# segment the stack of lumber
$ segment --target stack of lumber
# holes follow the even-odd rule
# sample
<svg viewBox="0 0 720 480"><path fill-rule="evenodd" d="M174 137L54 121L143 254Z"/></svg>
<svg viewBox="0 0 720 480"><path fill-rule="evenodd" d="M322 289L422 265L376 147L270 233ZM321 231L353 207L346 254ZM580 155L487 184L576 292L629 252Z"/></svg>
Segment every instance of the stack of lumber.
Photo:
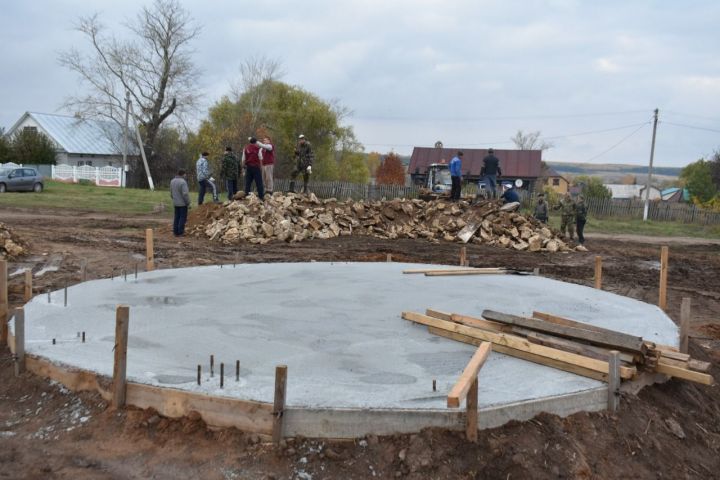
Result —
<svg viewBox="0 0 720 480"><path fill-rule="evenodd" d="M261 201L254 195L246 196L242 191L231 201L219 206L208 204L194 210L190 215L187 229L189 233L227 244L244 242L263 244L273 240L291 242L297 242L309 239L326 239L350 235L367 235L385 239L408 238L421 238L433 242L447 241L452 242L458 241L460 233L472 225L462 241L527 251L567 252L573 249L586 250L566 243L557 233L535 219L515 212L500 211L496 201L485 201L472 205L467 202L424 201L417 199L397 199L386 201L342 201L335 198L320 199L313 194L308 195L275 193Z"/></svg>
<svg viewBox="0 0 720 480"><path fill-rule="evenodd" d="M545 313L533 312L532 319L488 310L484 310L481 318L429 309L423 314L403 311L402 318L428 327L430 333L465 343L477 345L484 341L492 342L494 351L598 380L608 381L610 352L617 352L620 360L620 377L627 380L636 376L638 370L650 371L709 385L714 383L713 377L707 374L711 364L692 359L673 347L653 344L639 337L587 324Z"/></svg>

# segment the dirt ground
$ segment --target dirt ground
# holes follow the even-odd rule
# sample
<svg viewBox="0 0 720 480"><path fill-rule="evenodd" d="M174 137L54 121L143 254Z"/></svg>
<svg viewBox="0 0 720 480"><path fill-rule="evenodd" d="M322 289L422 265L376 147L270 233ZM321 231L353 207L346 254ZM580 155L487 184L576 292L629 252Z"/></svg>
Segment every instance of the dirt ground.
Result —
<svg viewBox="0 0 720 480"><path fill-rule="evenodd" d="M57 385L27 373L15 379L9 349L0 348L0 478L89 479L143 478L276 479L435 478L439 479L610 478L720 478L720 394L717 386L709 387L676 380L646 388L637 396L623 396L617 416L605 413L577 414L566 419L544 414L530 421L481 432L478 445L468 444L460 433L429 430L417 435L357 439L354 443L291 439L278 451L255 436L232 430L209 430L199 418L165 419L153 412L133 409L112 412L97 394L74 394ZM30 255L9 263L10 275L27 267L47 272L33 280L35 295L80 281L83 265L88 279L122 274L144 266L144 228L155 227L156 268L239 262L336 261L384 261L389 252L396 261L456 264L459 251L458 244L432 244L424 240L382 240L366 237L345 237L292 244L245 245L229 248L197 238L174 239L167 219L149 216L120 217L64 210L45 214L17 209L0 209L0 219L30 243ZM658 302L659 244L652 239L623 236L621 240L605 237L588 239L589 253L528 253L474 245L467 246L471 266L539 267L543 275L579 284L592 284L594 255L602 255L604 289L652 303ZM668 300L670 317L678 319L681 297L691 297L693 313L691 356L712 362L714 376L720 380L720 245L697 240L671 243ZM21 275L14 275L10 285L11 306L21 303Z"/></svg>

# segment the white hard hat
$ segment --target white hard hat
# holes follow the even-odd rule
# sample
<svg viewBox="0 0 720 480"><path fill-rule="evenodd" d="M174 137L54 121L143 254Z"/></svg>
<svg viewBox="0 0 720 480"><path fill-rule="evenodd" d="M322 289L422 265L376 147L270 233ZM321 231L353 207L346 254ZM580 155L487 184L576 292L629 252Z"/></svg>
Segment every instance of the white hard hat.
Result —
<svg viewBox="0 0 720 480"><path fill-rule="evenodd" d="M300 134L298 138L299 139L303 139L305 138L304 134Z"/></svg>

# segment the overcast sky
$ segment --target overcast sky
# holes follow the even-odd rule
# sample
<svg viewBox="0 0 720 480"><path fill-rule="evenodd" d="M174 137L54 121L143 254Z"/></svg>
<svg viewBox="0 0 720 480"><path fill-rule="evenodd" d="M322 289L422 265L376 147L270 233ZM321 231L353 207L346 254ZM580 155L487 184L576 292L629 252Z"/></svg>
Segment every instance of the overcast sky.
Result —
<svg viewBox="0 0 720 480"><path fill-rule="evenodd" d="M430 146L439 139L448 147L512 148L508 138L518 130L539 130L556 145L543 155L550 161L646 164L649 159L652 109L660 109L655 165L681 166L720 149L720 3L716 1L507 1L499 2L442 0L262 1L190 0L182 2L204 28L195 45L195 61L204 73L199 87L204 95L204 107L196 116L202 118L210 105L228 90L242 60L254 54L280 59L286 73L282 80L306 89L326 99L336 98L355 113L347 119L368 151L411 153L412 146ZM84 48L83 38L71 28L77 16L101 12L104 24L121 35L124 31L121 23L149 1L36 0L4 3L0 20L1 69L0 125L8 128L26 111L57 112L65 96L79 91L77 76L57 64L57 53L72 46Z"/></svg>

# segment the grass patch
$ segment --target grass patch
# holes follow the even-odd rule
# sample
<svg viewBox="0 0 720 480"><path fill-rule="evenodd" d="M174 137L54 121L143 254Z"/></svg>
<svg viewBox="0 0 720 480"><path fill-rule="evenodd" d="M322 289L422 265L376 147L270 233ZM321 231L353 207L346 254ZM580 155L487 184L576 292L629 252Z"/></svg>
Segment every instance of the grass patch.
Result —
<svg viewBox="0 0 720 480"><path fill-rule="evenodd" d="M172 205L168 190L158 190L154 191L128 188L124 189L113 187L100 187L93 185L71 184L49 180L45 180L45 189L42 193L26 192L7 192L0 195L0 207L5 206L50 210L60 208L122 214L149 214L155 211L160 203L165 203L165 211L164 215L169 216L172 212Z"/></svg>
<svg viewBox="0 0 720 480"><path fill-rule="evenodd" d="M663 221L650 221L644 222L640 219L620 219L598 218L588 217L585 229L585 233L626 234L630 234L650 236L667 236L669 237L678 236L704 238L720 238L720 225L709 225L687 224L679 222ZM561 221L559 215L551 216L549 223L554 227L559 229Z"/></svg>

